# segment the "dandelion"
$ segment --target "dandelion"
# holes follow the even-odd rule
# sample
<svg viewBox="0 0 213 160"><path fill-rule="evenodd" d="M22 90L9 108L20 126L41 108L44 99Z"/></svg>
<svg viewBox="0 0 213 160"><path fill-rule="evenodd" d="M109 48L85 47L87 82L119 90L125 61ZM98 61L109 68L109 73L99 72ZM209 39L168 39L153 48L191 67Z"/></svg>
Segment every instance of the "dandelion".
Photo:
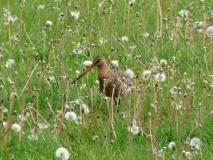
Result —
<svg viewBox="0 0 213 160"><path fill-rule="evenodd" d="M7 124L8 123L4 121L3 123L2 123L4 128L6 128Z"/></svg>
<svg viewBox="0 0 213 160"><path fill-rule="evenodd" d="M43 4L41 4L37 6L37 10L39 11L44 9L45 7L45 5Z"/></svg>
<svg viewBox="0 0 213 160"><path fill-rule="evenodd" d="M18 18L14 15L12 15L10 11L4 8L3 9L3 15L4 21L4 25L7 26L10 24L13 24Z"/></svg>
<svg viewBox="0 0 213 160"><path fill-rule="evenodd" d="M147 80L149 79L151 75L151 71L147 70L145 70L142 75L142 79L146 81Z"/></svg>
<svg viewBox="0 0 213 160"><path fill-rule="evenodd" d="M128 37L126 36L122 36L121 38L121 42L124 43L128 42Z"/></svg>
<svg viewBox="0 0 213 160"><path fill-rule="evenodd" d="M19 124L15 123L11 126L11 129L16 133L20 132L21 130L21 126Z"/></svg>
<svg viewBox="0 0 213 160"><path fill-rule="evenodd" d="M38 136L34 133L30 134L29 133L28 138L29 140L34 141L38 140Z"/></svg>
<svg viewBox="0 0 213 160"><path fill-rule="evenodd" d="M47 129L48 127L49 126L45 123L39 123L37 124L39 129Z"/></svg>
<svg viewBox="0 0 213 160"><path fill-rule="evenodd" d="M98 135L94 135L92 139L94 140L92 141L95 141L99 139L99 136Z"/></svg>
<svg viewBox="0 0 213 160"><path fill-rule="evenodd" d="M119 65L119 64L117 60L113 60L112 59L111 64L118 67Z"/></svg>
<svg viewBox="0 0 213 160"><path fill-rule="evenodd" d="M53 82L51 83L56 83L56 81L55 76L50 76L48 79L48 81Z"/></svg>
<svg viewBox="0 0 213 160"><path fill-rule="evenodd" d="M209 37L213 37L213 26L209 26L206 30L206 35Z"/></svg>
<svg viewBox="0 0 213 160"><path fill-rule="evenodd" d="M191 153L187 151L188 152L184 151L181 153L183 153L183 157L187 160L191 160L192 158L192 154Z"/></svg>
<svg viewBox="0 0 213 160"><path fill-rule="evenodd" d="M81 107L83 113L88 114L90 112L88 106L86 104L82 104Z"/></svg>
<svg viewBox="0 0 213 160"><path fill-rule="evenodd" d="M129 78L134 79L135 75L133 71L131 69L127 69L125 72L125 73Z"/></svg>
<svg viewBox="0 0 213 160"><path fill-rule="evenodd" d="M135 135L139 134L140 130L139 126L138 126L136 121L134 119L133 122L128 128L128 131L132 133L134 135Z"/></svg>
<svg viewBox="0 0 213 160"><path fill-rule="evenodd" d="M134 5L136 1L134 0L129 0L129 4L130 6Z"/></svg>
<svg viewBox="0 0 213 160"><path fill-rule="evenodd" d="M15 63L16 62L12 59L8 59L5 65L6 68L12 68L12 67Z"/></svg>
<svg viewBox="0 0 213 160"><path fill-rule="evenodd" d="M78 11L71 11L70 13L72 18L75 20L77 20L79 18L80 12Z"/></svg>
<svg viewBox="0 0 213 160"><path fill-rule="evenodd" d="M160 60L160 65L162 66L166 66L167 64L167 60L163 59Z"/></svg>
<svg viewBox="0 0 213 160"><path fill-rule="evenodd" d="M189 144L191 148L196 150L200 150L201 141L200 138L195 137L191 139Z"/></svg>
<svg viewBox="0 0 213 160"><path fill-rule="evenodd" d="M165 82L166 80L166 76L164 72L160 72L162 73L156 73L158 74L154 75L154 77L156 81Z"/></svg>
<svg viewBox="0 0 213 160"><path fill-rule="evenodd" d="M84 61L83 64L85 67L90 67L92 65L92 61Z"/></svg>
<svg viewBox="0 0 213 160"><path fill-rule="evenodd" d="M49 20L46 21L46 26L49 27L51 27L53 24L53 22Z"/></svg>
<svg viewBox="0 0 213 160"><path fill-rule="evenodd" d="M61 160L68 160L70 156L70 155L69 151L65 148L63 147L61 147L57 149L55 153L56 158L60 159Z"/></svg>
<svg viewBox="0 0 213 160"><path fill-rule="evenodd" d="M149 37L149 33L147 32L143 32L142 35L143 38L145 38Z"/></svg>
<svg viewBox="0 0 213 160"><path fill-rule="evenodd" d="M190 12L186 10L182 10L177 14L181 17L188 17L189 13Z"/></svg>
<svg viewBox="0 0 213 160"><path fill-rule="evenodd" d="M77 118L77 116L75 112L66 112L65 115L65 119L67 120L76 122Z"/></svg>
<svg viewBox="0 0 213 160"><path fill-rule="evenodd" d="M75 47L73 49L73 53L77 55L79 55L83 53L83 49L80 43L77 43Z"/></svg>
<svg viewBox="0 0 213 160"><path fill-rule="evenodd" d="M175 142L171 142L168 144L168 148L171 150L175 150L176 144Z"/></svg>

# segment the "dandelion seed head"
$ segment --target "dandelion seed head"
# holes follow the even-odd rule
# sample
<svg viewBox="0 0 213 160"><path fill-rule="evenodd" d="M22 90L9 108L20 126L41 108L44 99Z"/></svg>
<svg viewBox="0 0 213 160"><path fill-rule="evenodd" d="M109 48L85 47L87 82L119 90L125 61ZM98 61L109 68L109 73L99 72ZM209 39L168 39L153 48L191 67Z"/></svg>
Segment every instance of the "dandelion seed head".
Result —
<svg viewBox="0 0 213 160"><path fill-rule="evenodd" d="M75 112L66 112L65 115L65 119L67 120L76 122L77 118L77 116Z"/></svg>
<svg viewBox="0 0 213 160"><path fill-rule="evenodd" d="M71 11L70 13L71 17L75 20L78 20L80 13L79 11Z"/></svg>
<svg viewBox="0 0 213 160"><path fill-rule="evenodd" d="M168 147L170 150L174 150L176 146L176 143L172 141L172 143L171 141L168 145Z"/></svg>
<svg viewBox="0 0 213 160"><path fill-rule="evenodd" d="M135 78L135 74L133 70L129 69L128 68L125 72L125 73L129 78L134 79Z"/></svg>
<svg viewBox="0 0 213 160"><path fill-rule="evenodd" d="M146 81L147 80L151 77L151 71L149 70L145 70L142 75L142 79Z"/></svg>
<svg viewBox="0 0 213 160"><path fill-rule="evenodd" d="M46 21L46 26L49 27L51 27L53 24L53 22L49 20Z"/></svg>
<svg viewBox="0 0 213 160"><path fill-rule="evenodd" d="M121 42L124 43L128 42L128 40L129 40L127 36L122 36L121 38Z"/></svg>
<svg viewBox="0 0 213 160"><path fill-rule="evenodd" d="M112 59L111 64L118 67L119 66L119 62L117 60L113 60Z"/></svg>
<svg viewBox="0 0 213 160"><path fill-rule="evenodd" d="M194 137L190 140L189 146L190 145L191 148L196 150L200 150L201 142L200 138Z"/></svg>
<svg viewBox="0 0 213 160"><path fill-rule="evenodd" d="M21 126L19 124L15 123L11 126L11 128L15 133L19 133L21 130Z"/></svg>
<svg viewBox="0 0 213 160"><path fill-rule="evenodd" d="M5 65L5 67L9 69L9 68L13 68L12 67L15 63L16 62L12 59L8 59Z"/></svg>
<svg viewBox="0 0 213 160"><path fill-rule="evenodd" d="M209 26L206 30L206 35L209 37L213 37L213 26Z"/></svg>
<svg viewBox="0 0 213 160"><path fill-rule="evenodd" d="M90 67L92 65L92 61L84 61L83 64L85 67Z"/></svg>
<svg viewBox="0 0 213 160"><path fill-rule="evenodd" d="M70 155L69 151L65 148L63 147L61 147L57 149L55 153L56 158L60 159L61 160L68 160L70 156Z"/></svg>

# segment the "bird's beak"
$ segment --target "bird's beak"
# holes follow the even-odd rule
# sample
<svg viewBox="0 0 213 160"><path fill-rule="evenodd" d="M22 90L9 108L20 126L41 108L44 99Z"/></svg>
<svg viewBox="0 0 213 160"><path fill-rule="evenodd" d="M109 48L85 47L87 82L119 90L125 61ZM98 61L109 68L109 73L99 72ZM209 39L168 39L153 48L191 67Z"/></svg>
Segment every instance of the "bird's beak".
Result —
<svg viewBox="0 0 213 160"><path fill-rule="evenodd" d="M92 64L92 65L85 69L85 71L76 78L74 80L72 83L74 83L80 79L90 71L91 71L94 66L95 68L95 64Z"/></svg>

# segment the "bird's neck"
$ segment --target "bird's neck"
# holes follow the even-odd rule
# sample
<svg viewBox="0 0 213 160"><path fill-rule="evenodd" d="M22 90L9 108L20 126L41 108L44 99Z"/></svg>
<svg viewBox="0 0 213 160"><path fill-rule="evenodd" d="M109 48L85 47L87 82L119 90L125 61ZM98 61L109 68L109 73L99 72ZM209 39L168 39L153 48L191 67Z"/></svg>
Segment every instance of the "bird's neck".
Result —
<svg viewBox="0 0 213 160"><path fill-rule="evenodd" d="M98 67L98 77L102 79L103 77L103 79L106 78L107 78L109 69L107 65L108 64L103 64L99 66Z"/></svg>

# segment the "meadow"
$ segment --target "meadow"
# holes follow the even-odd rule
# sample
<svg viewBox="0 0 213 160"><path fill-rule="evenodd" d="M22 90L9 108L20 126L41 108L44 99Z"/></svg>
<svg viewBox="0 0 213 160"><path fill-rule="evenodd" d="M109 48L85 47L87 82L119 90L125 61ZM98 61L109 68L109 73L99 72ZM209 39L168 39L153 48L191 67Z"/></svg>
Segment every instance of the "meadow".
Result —
<svg viewBox="0 0 213 160"><path fill-rule="evenodd" d="M111 0L0 0L0 160L8 159L21 160L71 159L90 160L128 159L139 160L213 160L213 4L211 0ZM122 71L129 70L134 78L134 84L130 93L120 98L120 103L114 104L111 99L106 97L98 89L97 72L95 68L76 83L72 83L73 79L83 72L86 65L92 61L97 56L103 56L113 65L117 65Z"/></svg>

